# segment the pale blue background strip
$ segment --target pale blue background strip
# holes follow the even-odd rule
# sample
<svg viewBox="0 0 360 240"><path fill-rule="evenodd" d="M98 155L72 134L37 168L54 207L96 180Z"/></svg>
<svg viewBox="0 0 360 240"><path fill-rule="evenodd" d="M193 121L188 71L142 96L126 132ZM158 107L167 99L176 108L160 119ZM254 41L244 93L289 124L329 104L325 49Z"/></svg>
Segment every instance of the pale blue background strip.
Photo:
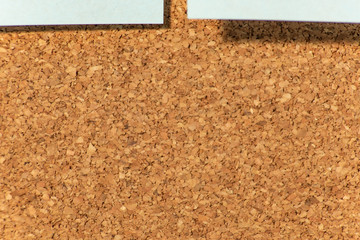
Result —
<svg viewBox="0 0 360 240"><path fill-rule="evenodd" d="M0 0L0 7L1 11L0 18L0 25L5 26L32 25L57 25L80 24L162 24L164 16L164 0Z"/></svg>
<svg viewBox="0 0 360 240"><path fill-rule="evenodd" d="M360 0L188 0L188 17L191 19L228 19L251 20L269 20L292 21L330 22L337 22L360 23Z"/></svg>

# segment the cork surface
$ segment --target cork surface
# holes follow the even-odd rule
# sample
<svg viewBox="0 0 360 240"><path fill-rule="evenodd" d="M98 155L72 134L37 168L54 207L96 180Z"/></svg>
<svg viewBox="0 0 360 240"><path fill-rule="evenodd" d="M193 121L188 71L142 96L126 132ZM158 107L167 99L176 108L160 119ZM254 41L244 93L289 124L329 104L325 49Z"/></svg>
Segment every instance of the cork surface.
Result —
<svg viewBox="0 0 360 240"><path fill-rule="evenodd" d="M96 27L0 29L0 239L268 239L360 239L360 203L359 170L360 64L359 29L358 25L224 21L191 21L186 19L186 4L184 0L173 0L171 6L171 21L163 28L122 27L118 26Z"/></svg>

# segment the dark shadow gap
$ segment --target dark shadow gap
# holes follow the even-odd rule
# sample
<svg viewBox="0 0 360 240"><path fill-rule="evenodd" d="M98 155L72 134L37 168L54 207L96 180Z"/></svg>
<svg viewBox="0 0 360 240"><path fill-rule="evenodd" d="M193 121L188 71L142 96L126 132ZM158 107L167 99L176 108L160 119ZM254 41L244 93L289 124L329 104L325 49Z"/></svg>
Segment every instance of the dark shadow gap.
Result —
<svg viewBox="0 0 360 240"><path fill-rule="evenodd" d="M172 0L164 0L164 24L108 24L104 25L100 24L94 25L57 25L35 26L26 26L4 27L0 27L0 33L23 32L31 32L64 31L82 31L105 30L119 30L123 29L128 30L154 29L169 29L171 26L171 4Z"/></svg>
<svg viewBox="0 0 360 240"><path fill-rule="evenodd" d="M223 38L225 42L239 42L251 40L258 40L274 42L321 42L350 42L352 43L359 42L360 37L360 26L356 24L325 23L295 22L258 21L250 21L228 20L223 22Z"/></svg>

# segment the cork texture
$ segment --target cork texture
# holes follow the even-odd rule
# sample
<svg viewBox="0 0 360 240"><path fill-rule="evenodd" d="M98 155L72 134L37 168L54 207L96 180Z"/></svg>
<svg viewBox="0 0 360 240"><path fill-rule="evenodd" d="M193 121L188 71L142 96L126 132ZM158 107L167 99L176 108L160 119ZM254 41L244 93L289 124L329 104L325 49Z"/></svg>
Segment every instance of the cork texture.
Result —
<svg viewBox="0 0 360 240"><path fill-rule="evenodd" d="M360 57L358 25L272 22L212 21L186 20L186 0L173 0L164 26L92 26L0 28L0 239L197 239L360 239L359 137L360 133Z"/></svg>

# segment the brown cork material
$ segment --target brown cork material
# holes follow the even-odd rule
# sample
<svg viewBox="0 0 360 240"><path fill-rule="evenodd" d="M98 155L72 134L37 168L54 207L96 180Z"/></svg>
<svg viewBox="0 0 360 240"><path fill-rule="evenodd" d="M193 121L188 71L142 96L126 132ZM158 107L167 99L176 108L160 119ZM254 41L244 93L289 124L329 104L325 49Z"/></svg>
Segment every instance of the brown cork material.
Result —
<svg viewBox="0 0 360 240"><path fill-rule="evenodd" d="M66 28L45 27L0 28L0 239L8 240L21 239L215 239L360 239L359 137L360 133L360 54L358 25L223 21L191 21L186 19L186 0L174 0L171 5L171 22L165 27L97 26L90 27L78 26Z"/></svg>

